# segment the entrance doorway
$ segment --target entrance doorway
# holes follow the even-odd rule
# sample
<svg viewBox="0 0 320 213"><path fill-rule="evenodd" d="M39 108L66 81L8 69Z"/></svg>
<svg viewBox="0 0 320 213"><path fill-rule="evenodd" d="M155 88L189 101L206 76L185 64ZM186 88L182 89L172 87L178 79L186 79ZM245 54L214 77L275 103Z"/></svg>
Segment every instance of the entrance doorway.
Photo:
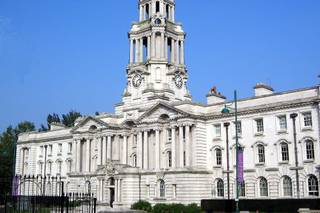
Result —
<svg viewBox="0 0 320 213"><path fill-rule="evenodd" d="M110 207L113 208L113 206L115 195L115 189L113 188L108 189L110 190L109 194L110 192L110 198L109 203L110 201Z"/></svg>
<svg viewBox="0 0 320 213"><path fill-rule="evenodd" d="M113 204L115 200L115 181L113 177L111 177L111 179L110 177L108 181L109 185L108 183L109 187L108 185L109 189L109 204L111 208L113 208Z"/></svg>

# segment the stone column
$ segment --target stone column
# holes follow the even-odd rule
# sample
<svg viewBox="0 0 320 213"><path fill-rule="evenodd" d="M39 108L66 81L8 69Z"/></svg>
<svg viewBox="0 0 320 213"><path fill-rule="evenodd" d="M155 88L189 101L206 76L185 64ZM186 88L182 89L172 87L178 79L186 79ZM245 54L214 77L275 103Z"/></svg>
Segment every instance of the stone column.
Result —
<svg viewBox="0 0 320 213"><path fill-rule="evenodd" d="M164 45L165 41L164 37L164 33L161 33L161 44L163 44L159 46L161 46L161 50L159 51L161 51L160 56L161 59L164 58L164 54L165 50Z"/></svg>
<svg viewBox="0 0 320 213"><path fill-rule="evenodd" d="M143 9L141 5L140 7L140 12L139 10L140 14L140 21L143 21Z"/></svg>
<svg viewBox="0 0 320 213"><path fill-rule="evenodd" d="M81 148L81 140L79 140L81 139L77 140L77 161L76 159L77 163L77 172L80 172L81 170L81 165L82 167L81 162L81 158L84 158L82 157Z"/></svg>
<svg viewBox="0 0 320 213"><path fill-rule="evenodd" d="M175 50L175 60L176 64L180 64L179 57L179 50L180 52L179 47L179 40L176 40L175 45L176 43Z"/></svg>
<svg viewBox="0 0 320 213"><path fill-rule="evenodd" d="M106 163L107 159L107 145L106 136L103 136L102 139L102 160L101 165L104 165Z"/></svg>
<svg viewBox="0 0 320 213"><path fill-rule="evenodd" d="M162 139L160 149L160 155L161 163L160 168L166 168L166 153L164 153L167 141L167 128L165 128L167 127L163 128L162 133Z"/></svg>
<svg viewBox="0 0 320 213"><path fill-rule="evenodd" d="M122 161L122 164L127 164L128 148L127 141L127 137L129 136L125 135L123 136L123 140L122 155L122 159L121 157Z"/></svg>
<svg viewBox="0 0 320 213"><path fill-rule="evenodd" d="M138 63L139 61L139 39L135 39L135 63Z"/></svg>
<svg viewBox="0 0 320 213"><path fill-rule="evenodd" d="M175 127L172 127L171 132L172 135L171 136L172 140L171 138L171 146L172 162L172 168L176 168L176 138Z"/></svg>
<svg viewBox="0 0 320 213"><path fill-rule="evenodd" d="M172 22L175 22L175 9L173 5L172 8Z"/></svg>
<svg viewBox="0 0 320 213"><path fill-rule="evenodd" d="M185 133L186 137L185 138L186 142L185 140L186 150L186 166L189 167L190 165L190 145L191 147L190 140L191 142L190 137L190 126L188 125L184 128L187 128L185 129Z"/></svg>
<svg viewBox="0 0 320 213"><path fill-rule="evenodd" d="M184 60L184 42L185 41L181 40L181 44L180 55L180 64L184 64L185 63Z"/></svg>
<svg viewBox="0 0 320 213"><path fill-rule="evenodd" d="M71 167L72 170L70 171L75 172L77 171L77 140L73 140L72 147L72 169ZM42 170L41 173L42 175Z"/></svg>
<svg viewBox="0 0 320 213"><path fill-rule="evenodd" d="M155 39L155 33L152 32L151 41L151 57L155 57L156 44Z"/></svg>
<svg viewBox="0 0 320 213"><path fill-rule="evenodd" d="M118 179L115 179L115 202L118 202Z"/></svg>
<svg viewBox="0 0 320 213"><path fill-rule="evenodd" d="M121 202L121 179L118 179L118 202Z"/></svg>
<svg viewBox="0 0 320 213"><path fill-rule="evenodd" d="M168 38L169 37L165 36L164 49L165 47L164 51L165 49L165 59L168 60Z"/></svg>
<svg viewBox="0 0 320 213"><path fill-rule="evenodd" d="M143 148L143 167L144 169L148 169L148 160L149 162L148 155L148 131L144 131L144 135Z"/></svg>
<svg viewBox="0 0 320 213"><path fill-rule="evenodd" d="M155 147L155 169L158 170L159 170L160 166L160 155L159 157L160 151L160 130L158 129L156 129L156 139L155 144L156 142Z"/></svg>
<svg viewBox="0 0 320 213"><path fill-rule="evenodd" d="M179 128L179 164L182 169L184 166L183 157L184 153L184 149L183 134L183 128L185 127L181 126Z"/></svg>
<svg viewBox="0 0 320 213"><path fill-rule="evenodd" d="M175 62L175 51L176 47L175 44L175 40L171 38L171 64L174 64Z"/></svg>
<svg viewBox="0 0 320 213"><path fill-rule="evenodd" d="M97 157L97 163L96 161L97 166L100 165L101 165L102 157L102 150L101 145L102 147L102 139L103 138L99 137L95 139L95 143L97 143L97 148L98 152Z"/></svg>
<svg viewBox="0 0 320 213"><path fill-rule="evenodd" d="M143 38L141 38L140 41L140 47L139 45L140 51L140 62L141 62L145 61L143 59L144 56L143 51Z"/></svg>
<svg viewBox="0 0 320 213"><path fill-rule="evenodd" d="M85 162L86 166L86 170L84 171L89 172L90 172L90 140L88 139L86 139L86 164Z"/></svg>
<svg viewBox="0 0 320 213"><path fill-rule="evenodd" d="M151 57L151 36L148 36L147 39L147 58L150 59Z"/></svg>
<svg viewBox="0 0 320 213"><path fill-rule="evenodd" d="M142 138L142 132L139 132L138 134L137 149L137 167L142 168L143 164L142 166L142 143L143 143Z"/></svg>
<svg viewBox="0 0 320 213"><path fill-rule="evenodd" d="M111 139L111 135L108 135L107 138L107 161L110 160L112 160L112 146L111 141L112 143Z"/></svg>
<svg viewBox="0 0 320 213"><path fill-rule="evenodd" d="M130 39L130 64L134 63L133 62L133 58L135 58L133 56L134 52L133 54L134 48L133 39Z"/></svg>

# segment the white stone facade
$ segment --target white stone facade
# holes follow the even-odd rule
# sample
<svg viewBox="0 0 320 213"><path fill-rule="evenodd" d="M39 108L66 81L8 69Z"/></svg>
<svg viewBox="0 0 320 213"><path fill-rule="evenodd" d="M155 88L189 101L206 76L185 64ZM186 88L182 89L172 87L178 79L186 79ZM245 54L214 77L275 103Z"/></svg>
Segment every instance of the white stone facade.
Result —
<svg viewBox="0 0 320 213"><path fill-rule="evenodd" d="M208 95L208 104L199 104L192 102L191 97L186 85L188 74L184 61L184 45L185 35L180 24L175 23L175 4L173 0L139 0L140 20L133 24L129 34L130 44L130 62L127 68L128 83L123 95L123 102L115 106L115 114L104 114L79 118L74 128L68 128L53 123L49 132L32 132L20 135L17 147L16 173L20 175L38 175L61 176L66 185L66 192L93 192L100 203L111 204L117 208L129 206L140 199L146 200L152 203L200 203L201 199L218 198L228 198L227 174L230 173L230 197L235 198L235 135L234 114L222 114L221 110L232 102L227 103L224 97L213 88ZM320 118L319 114L320 92L319 86L279 93L274 93L270 87L262 84L256 84L254 97L238 101L239 117L238 131L240 144L244 150L244 175L245 183L241 194L242 198L272 198L297 197L296 182L296 170L299 175L300 197L319 197L319 180L320 150L319 138L320 130ZM295 164L293 121L290 116L293 112L299 114L296 120L298 168ZM226 147L226 122L230 122L229 133L229 148ZM227 171L226 149L230 152L230 172Z"/></svg>

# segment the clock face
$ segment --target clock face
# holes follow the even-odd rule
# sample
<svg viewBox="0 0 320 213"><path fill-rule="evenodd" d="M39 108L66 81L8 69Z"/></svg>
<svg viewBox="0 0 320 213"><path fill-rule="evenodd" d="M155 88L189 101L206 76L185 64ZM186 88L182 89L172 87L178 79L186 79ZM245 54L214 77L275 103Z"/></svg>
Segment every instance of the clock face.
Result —
<svg viewBox="0 0 320 213"><path fill-rule="evenodd" d="M183 84L183 80L181 76L182 75L176 75L174 79L175 83L175 84L178 88L182 88Z"/></svg>
<svg viewBox="0 0 320 213"><path fill-rule="evenodd" d="M142 81L142 76L140 74L136 74L133 78L132 80L133 86L137 88L141 85Z"/></svg>

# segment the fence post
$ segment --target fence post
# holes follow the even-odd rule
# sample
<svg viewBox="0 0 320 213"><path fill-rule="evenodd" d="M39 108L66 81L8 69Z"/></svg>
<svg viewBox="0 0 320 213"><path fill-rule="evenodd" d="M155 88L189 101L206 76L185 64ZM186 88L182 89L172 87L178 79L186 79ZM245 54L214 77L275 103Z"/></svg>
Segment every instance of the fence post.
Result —
<svg viewBox="0 0 320 213"><path fill-rule="evenodd" d="M64 197L65 199L64 192L64 182L63 181L59 182L61 183L61 213L64 213L64 200L65 202Z"/></svg>
<svg viewBox="0 0 320 213"><path fill-rule="evenodd" d="M94 208L93 206L94 210L94 213L96 213L96 203L97 199L95 197L94 200Z"/></svg>

